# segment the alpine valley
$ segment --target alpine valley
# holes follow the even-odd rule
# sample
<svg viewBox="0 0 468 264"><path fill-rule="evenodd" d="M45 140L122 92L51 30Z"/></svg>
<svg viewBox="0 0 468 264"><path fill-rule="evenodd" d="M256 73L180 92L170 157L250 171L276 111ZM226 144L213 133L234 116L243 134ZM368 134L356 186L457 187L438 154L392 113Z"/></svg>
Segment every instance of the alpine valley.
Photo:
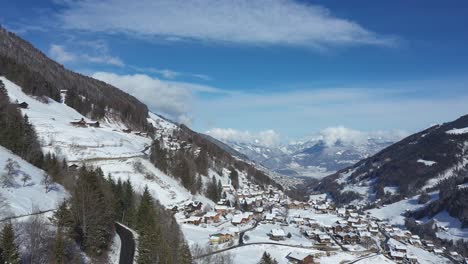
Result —
<svg viewBox="0 0 468 264"><path fill-rule="evenodd" d="M340 127L327 129L306 139L287 144L267 145L254 141L238 141L201 133L151 110L148 106L119 87L70 70L48 57L30 43L4 28L0 30L0 263L111 263L128 264L175 263L179 264L226 263L244 264L271 263L465 263L468 256L468 114L410 135L360 132Z"/></svg>

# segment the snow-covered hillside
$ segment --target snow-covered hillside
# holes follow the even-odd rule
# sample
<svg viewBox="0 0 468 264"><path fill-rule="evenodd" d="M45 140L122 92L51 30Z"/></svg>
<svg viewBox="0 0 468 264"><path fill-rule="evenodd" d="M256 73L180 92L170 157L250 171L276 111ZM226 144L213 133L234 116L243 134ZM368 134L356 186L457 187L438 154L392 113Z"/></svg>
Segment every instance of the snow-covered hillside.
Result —
<svg viewBox="0 0 468 264"><path fill-rule="evenodd" d="M45 172L38 168L30 164L8 150L0 146L0 167L1 171L0 175L3 177L7 172L6 167L8 163L13 164L14 170L13 171L14 183L8 186L0 185L0 220L12 216L19 216L29 214L39 210L43 211L56 209L59 203L66 199L69 195L65 189L61 185L55 184L49 188L47 192L43 182ZM31 179L23 183L22 179L25 175L29 175Z"/></svg>
<svg viewBox="0 0 468 264"><path fill-rule="evenodd" d="M99 127L85 126L75 126L70 123L82 120L88 123L96 122L87 118L64 103L60 103L49 99L47 103L41 102L45 99L38 100L24 93L21 88L4 77L0 77L5 84L10 100L28 103L28 108L22 110L29 118L36 130L44 152L50 152L67 159L69 164L96 166L101 167L105 174L124 180L130 179L138 192L148 185L151 194L167 207L193 199L199 200L206 204L212 204L212 202L203 196L195 197L181 185L179 181L165 174L158 169L148 160L149 150L152 140L149 136L137 131L124 132L127 127L122 123L111 118L101 121ZM155 138L163 138L167 145L165 147L174 149L180 147L177 141L167 140L175 129L179 129L177 125L153 113L149 113L149 121L156 129ZM228 171L224 171L222 176L210 169L208 177L214 176L224 184L228 183Z"/></svg>

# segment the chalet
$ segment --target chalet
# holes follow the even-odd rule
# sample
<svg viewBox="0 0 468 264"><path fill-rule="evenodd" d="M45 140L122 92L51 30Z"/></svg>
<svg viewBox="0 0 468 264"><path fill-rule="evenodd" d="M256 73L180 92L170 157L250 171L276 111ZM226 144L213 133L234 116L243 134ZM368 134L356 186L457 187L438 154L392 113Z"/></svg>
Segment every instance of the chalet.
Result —
<svg viewBox="0 0 468 264"><path fill-rule="evenodd" d="M215 206L215 210L218 214L222 215L226 215L228 212L228 206L224 205L217 205Z"/></svg>
<svg viewBox="0 0 468 264"><path fill-rule="evenodd" d="M433 251L435 254L442 255L444 253L442 249L438 249L437 248L433 249Z"/></svg>
<svg viewBox="0 0 468 264"><path fill-rule="evenodd" d="M400 244L396 244L398 245L395 245L394 250L398 252L406 253L407 251L407 250L406 246Z"/></svg>
<svg viewBox="0 0 468 264"><path fill-rule="evenodd" d="M205 223L215 223L220 221L220 214L219 214L215 212L208 212L203 216Z"/></svg>
<svg viewBox="0 0 468 264"><path fill-rule="evenodd" d="M202 218L200 218L202 217L192 216L190 217L184 221L185 223L189 224L198 225L202 222Z"/></svg>
<svg viewBox="0 0 468 264"><path fill-rule="evenodd" d="M27 109L29 105L25 102L23 102L16 105L18 106L18 107L23 109Z"/></svg>
<svg viewBox="0 0 468 264"><path fill-rule="evenodd" d="M273 240L277 241L284 240L286 238L286 234L285 234L284 230L280 229L272 229L269 234L270 239Z"/></svg>
<svg viewBox="0 0 468 264"><path fill-rule="evenodd" d="M198 201L189 201L185 204L184 208L185 212L190 213L196 212L197 211L201 211L202 205L202 203Z"/></svg>
<svg viewBox="0 0 468 264"><path fill-rule="evenodd" d="M133 131L129 128L121 130L125 133L130 133Z"/></svg>
<svg viewBox="0 0 468 264"><path fill-rule="evenodd" d="M314 258L312 255L305 253L294 252L290 252L286 257L290 263L301 264L314 264L317 262L314 262Z"/></svg>
<svg viewBox="0 0 468 264"><path fill-rule="evenodd" d="M237 225L247 223L249 219L243 214L236 214L238 215L234 215L231 221L231 222L233 225Z"/></svg>
<svg viewBox="0 0 468 264"><path fill-rule="evenodd" d="M338 210L337 208L337 212L336 210L338 216L343 217L346 215L346 210L343 208L339 208Z"/></svg>
<svg viewBox="0 0 468 264"><path fill-rule="evenodd" d="M76 164L72 164L68 167L70 171L75 171L80 167Z"/></svg>
<svg viewBox="0 0 468 264"><path fill-rule="evenodd" d="M396 251L392 251L391 249L390 253L390 257L398 263L403 263L404 259L405 261L406 255L407 254L400 252Z"/></svg>
<svg viewBox="0 0 468 264"><path fill-rule="evenodd" d="M305 233L305 234L308 238L318 240L319 236L324 233L321 232L316 230L307 230Z"/></svg>
<svg viewBox="0 0 468 264"><path fill-rule="evenodd" d="M415 264L418 263L418 259L417 256L409 254L406 254L406 257L407 263Z"/></svg>
<svg viewBox="0 0 468 264"><path fill-rule="evenodd" d="M277 214L271 213L267 214L266 214L265 218L265 222L272 223L274 222L274 219L276 215Z"/></svg>
<svg viewBox="0 0 468 264"><path fill-rule="evenodd" d="M89 126L99 128L100 127L100 123L101 122L97 121L93 123L87 123Z"/></svg>
<svg viewBox="0 0 468 264"><path fill-rule="evenodd" d="M318 242L325 244L327 244L331 243L331 239L329 235L326 234L322 234L318 236Z"/></svg>
<svg viewBox="0 0 468 264"><path fill-rule="evenodd" d="M220 244L228 242L232 240L233 239L233 235L229 233L216 233L218 234L213 234L209 236L209 243L212 245Z"/></svg>
<svg viewBox="0 0 468 264"><path fill-rule="evenodd" d="M85 120L84 121L84 117L83 119L82 117L80 121L74 121L70 122L73 126L82 127L87 127L87 124Z"/></svg>

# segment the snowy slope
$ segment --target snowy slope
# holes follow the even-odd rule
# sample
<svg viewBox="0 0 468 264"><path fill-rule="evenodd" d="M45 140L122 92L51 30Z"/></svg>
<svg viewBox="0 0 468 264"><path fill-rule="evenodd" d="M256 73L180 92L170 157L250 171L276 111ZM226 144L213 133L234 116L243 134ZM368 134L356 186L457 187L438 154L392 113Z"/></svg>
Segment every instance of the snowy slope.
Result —
<svg viewBox="0 0 468 264"><path fill-rule="evenodd" d="M136 190L142 190L146 185L154 197L158 199L164 205L170 207L175 204L181 203L190 199L197 199L206 204L213 203L204 197L195 197L182 186L179 181L165 174L155 167L148 159L149 152L147 148L152 144L152 138L138 135L134 132L130 133L124 133L125 125L118 121L108 118L100 123L100 128L90 127L76 127L69 123L73 121L78 121L82 118L88 122L93 122L65 104L50 100L46 104L22 92L20 87L3 77L0 77L7 89L10 100L29 103L28 109L22 109L23 113L28 115L30 122L34 125L44 152L50 152L67 159L70 164L93 166L100 166L106 175L111 174L112 178L125 180L130 179ZM166 143L171 141L166 139L171 136L174 129L179 129L177 125L153 113L149 113L149 121L156 129L156 138L164 138ZM228 171L219 176L215 171L210 171L209 176L215 175L216 178L221 180L223 184L228 183ZM166 148L176 148L180 147L177 142L171 142Z"/></svg>
<svg viewBox="0 0 468 264"><path fill-rule="evenodd" d="M28 214L38 210L44 211L57 208L58 204L68 197L69 195L61 185L56 184L46 194L45 187L42 183L44 172L38 168L32 165L10 151L0 146L0 166L2 176L5 172L4 168L8 159L18 162L19 167L16 171L16 185L11 187L0 187L0 219L12 216L18 216ZM31 175L31 180L28 181L24 187L20 177L25 174Z"/></svg>

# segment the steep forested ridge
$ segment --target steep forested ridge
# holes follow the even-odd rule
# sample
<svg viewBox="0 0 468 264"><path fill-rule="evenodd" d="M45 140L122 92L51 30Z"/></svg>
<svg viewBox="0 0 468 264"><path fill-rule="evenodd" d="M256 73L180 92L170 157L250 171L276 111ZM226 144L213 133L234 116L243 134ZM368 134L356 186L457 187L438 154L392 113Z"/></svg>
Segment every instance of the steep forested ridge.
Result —
<svg viewBox="0 0 468 264"><path fill-rule="evenodd" d="M44 54L35 48L29 43L0 27L0 74L22 87L25 92L34 96L47 96L57 101L60 100L60 90L64 89L68 90L67 97L68 104L82 114L94 119L98 119L102 118L106 115L113 114L113 118L120 119L128 125L137 129L148 130L152 128L147 124L148 110L146 105L142 103L132 96L106 83L68 70L61 65L50 59Z"/></svg>

